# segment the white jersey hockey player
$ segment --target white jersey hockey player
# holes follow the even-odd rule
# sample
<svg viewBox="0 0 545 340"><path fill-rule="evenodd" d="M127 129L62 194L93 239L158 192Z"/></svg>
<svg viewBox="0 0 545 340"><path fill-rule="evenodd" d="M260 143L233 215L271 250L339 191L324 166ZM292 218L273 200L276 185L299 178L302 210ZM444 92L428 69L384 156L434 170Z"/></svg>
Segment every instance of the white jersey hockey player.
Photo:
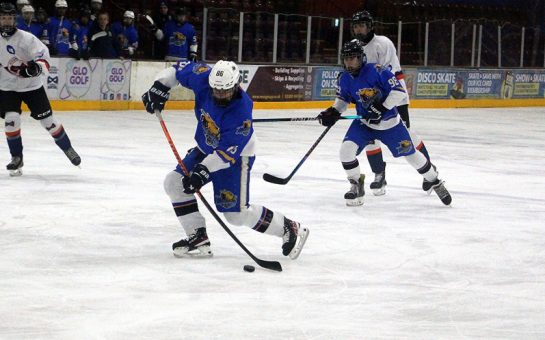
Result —
<svg viewBox="0 0 545 340"><path fill-rule="evenodd" d="M60 147L71 162L76 166L81 163L81 158L72 147L71 142L62 125L53 115L49 100L44 89L42 75L49 70L49 52L47 48L40 40L30 33L16 29L16 11L14 6L10 3L5 2L0 4L0 117L5 120L5 132L11 156L11 162L6 166L11 176L18 176L22 174L23 160L23 148L21 136L21 105L23 101L30 109L32 118L38 120L54 139L56 144Z"/></svg>
<svg viewBox="0 0 545 340"><path fill-rule="evenodd" d="M401 118L409 130L411 138L417 149L430 161L430 157L422 140L414 131L410 129L410 121L408 107L410 102L403 72L398 58L396 49L393 43L388 37L375 34L373 18L368 11L361 11L356 13L352 16L351 29L352 36L360 41L364 44L364 49L368 63L374 63L379 64L389 70L394 74L405 90L406 96L399 104L397 108ZM383 160L381 146L379 141L375 141L365 148L366 153L372 170L375 174L375 180L371 183L370 187L373 191L374 195L384 195L386 186L385 169L386 164Z"/></svg>

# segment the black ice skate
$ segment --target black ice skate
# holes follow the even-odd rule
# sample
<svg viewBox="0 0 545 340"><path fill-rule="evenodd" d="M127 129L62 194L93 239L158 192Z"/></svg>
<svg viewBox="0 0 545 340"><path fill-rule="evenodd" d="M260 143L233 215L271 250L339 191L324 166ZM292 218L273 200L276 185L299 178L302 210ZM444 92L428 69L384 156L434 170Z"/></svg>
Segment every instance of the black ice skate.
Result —
<svg viewBox="0 0 545 340"><path fill-rule="evenodd" d="M374 181L370 184L370 188L375 196L381 196L385 194L385 187L387 183L386 181L385 174L385 170L379 173L375 173L375 177Z"/></svg>
<svg viewBox="0 0 545 340"><path fill-rule="evenodd" d="M365 175L361 174L359 179L357 182L353 179L349 179L351 186L350 190L346 193L345 193L344 197L346 201L346 206L358 206L363 205L365 192L364 187L364 183Z"/></svg>
<svg viewBox="0 0 545 340"><path fill-rule="evenodd" d="M207 235L206 230L204 227L195 230L193 234L189 235L188 238L180 240L172 245L174 256L179 257L185 257L189 256L194 257L211 257L213 254L210 248L210 242Z"/></svg>
<svg viewBox="0 0 545 340"><path fill-rule="evenodd" d="M23 157L21 156L13 156L9 164L7 164L6 168L9 172L9 175L13 177L22 175L22 168L24 164L23 161Z"/></svg>
<svg viewBox="0 0 545 340"><path fill-rule="evenodd" d="M284 229L282 250L284 256L289 256L293 260L298 258L307 239L309 234L309 229L305 227L301 228L299 223L288 219L284 217Z"/></svg>
<svg viewBox="0 0 545 340"><path fill-rule="evenodd" d="M432 190L435 191L438 196L445 205L450 205L452 201L452 198L449 192L446 188L444 184L444 181L440 180L437 178L436 180L432 182L425 180L424 181L422 186L423 190L430 194Z"/></svg>
<svg viewBox="0 0 545 340"><path fill-rule="evenodd" d="M71 147L63 151L72 164L76 166L79 166L81 162L81 159L77 152Z"/></svg>

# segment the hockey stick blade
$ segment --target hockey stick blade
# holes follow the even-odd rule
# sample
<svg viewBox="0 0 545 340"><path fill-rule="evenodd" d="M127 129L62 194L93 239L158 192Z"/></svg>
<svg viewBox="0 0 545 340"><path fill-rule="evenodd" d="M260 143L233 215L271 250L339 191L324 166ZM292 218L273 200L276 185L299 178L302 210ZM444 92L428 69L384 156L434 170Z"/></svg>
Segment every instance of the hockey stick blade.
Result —
<svg viewBox="0 0 545 340"><path fill-rule="evenodd" d="M283 185L287 184L289 181L290 177L286 178L280 178L270 174L266 173L263 174L263 179L268 182L276 184Z"/></svg>

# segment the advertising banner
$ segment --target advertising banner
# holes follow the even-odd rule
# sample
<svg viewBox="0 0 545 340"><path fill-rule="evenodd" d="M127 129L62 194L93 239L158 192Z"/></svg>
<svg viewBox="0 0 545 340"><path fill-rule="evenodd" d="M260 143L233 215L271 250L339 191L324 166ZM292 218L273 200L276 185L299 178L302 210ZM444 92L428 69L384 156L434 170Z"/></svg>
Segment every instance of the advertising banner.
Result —
<svg viewBox="0 0 545 340"><path fill-rule="evenodd" d="M102 65L102 76L100 90L101 88L101 100L129 100L129 93L131 69L131 60L103 60Z"/></svg>
<svg viewBox="0 0 545 340"><path fill-rule="evenodd" d="M254 101L303 101L312 99L312 67L287 67L259 66L247 87L247 91Z"/></svg>
<svg viewBox="0 0 545 340"><path fill-rule="evenodd" d="M336 84L337 78L343 69L339 67L314 67L312 72L313 76L313 81L312 100L331 100L335 98L336 92Z"/></svg>

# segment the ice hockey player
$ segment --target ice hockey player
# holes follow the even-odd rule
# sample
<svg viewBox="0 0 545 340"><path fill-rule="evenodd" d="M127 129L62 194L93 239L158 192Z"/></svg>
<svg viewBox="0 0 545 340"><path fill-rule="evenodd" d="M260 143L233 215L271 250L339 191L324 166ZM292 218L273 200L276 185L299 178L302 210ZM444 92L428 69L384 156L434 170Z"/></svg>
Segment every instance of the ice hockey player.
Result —
<svg viewBox="0 0 545 340"><path fill-rule="evenodd" d="M343 65L345 69L339 76L337 86L337 97L333 105L318 115L319 122L325 126L333 126L339 118L340 114L346 110L349 103L355 103L357 113L363 119L353 121L344 138L340 152L340 159L352 188L345 194L346 204L352 206L363 205L364 192L364 175L360 173L359 163L357 157L364 147L374 140L379 140L387 146L395 157L404 157L424 178L423 190L429 193L434 190L444 204L449 205L451 201L451 197L445 186L443 181L439 179L435 166L420 152L415 152L415 147L407 129L401 120L396 107L406 96L405 90L396 78L393 73L377 64L366 63L366 58L363 45L359 40L355 39L344 44L341 53Z"/></svg>
<svg viewBox="0 0 545 340"><path fill-rule="evenodd" d="M183 161L190 174L185 177L180 166L168 174L164 181L164 188L170 198L176 215L186 233L187 237L173 244L174 256L211 256L210 242L206 230L205 220L199 211L194 193L210 181L213 185L215 206L231 224L247 226L258 232L283 238L282 254L293 259L298 257L309 233L309 229L277 212L256 204L249 204L250 173L255 159L254 153L256 141L252 121L253 100L239 87L240 75L238 67L234 62L219 60L212 69L205 64L186 61L180 61L174 66L161 71L157 76L153 85L142 97L146 110L150 113L162 110L169 96L169 90L179 84L195 92L195 113L197 120L197 128L195 133L196 147L189 150Z"/></svg>
<svg viewBox="0 0 545 340"><path fill-rule="evenodd" d="M16 29L16 10L12 4L4 2L0 4L0 63L0 115L5 121L5 133L12 158L7 168L11 176L18 176L22 175L23 159L23 148L21 136L21 103L25 101L31 112L31 117L39 121L54 139L56 143L75 166L81 164L81 159L72 146L69 138L60 122L54 116L42 82L41 75L49 69L49 53L47 48L40 40L30 33Z"/></svg>
<svg viewBox="0 0 545 340"><path fill-rule="evenodd" d="M364 46L364 51L367 57L367 62L379 64L393 73L405 90L405 96L397 107L399 114L409 131L411 138L416 145L416 149L423 153L426 158L430 161L428 152L422 140L411 127L408 108L409 106L409 98L408 93L400 63L396 53L396 49L392 41L386 36L375 34L374 29L374 22L371 14L367 11L359 11L352 16L351 27L352 36L362 42ZM383 159L380 141L372 141L365 149L370 166L375 175L375 180L369 185L375 195L385 195L386 180L385 171L386 164Z"/></svg>

